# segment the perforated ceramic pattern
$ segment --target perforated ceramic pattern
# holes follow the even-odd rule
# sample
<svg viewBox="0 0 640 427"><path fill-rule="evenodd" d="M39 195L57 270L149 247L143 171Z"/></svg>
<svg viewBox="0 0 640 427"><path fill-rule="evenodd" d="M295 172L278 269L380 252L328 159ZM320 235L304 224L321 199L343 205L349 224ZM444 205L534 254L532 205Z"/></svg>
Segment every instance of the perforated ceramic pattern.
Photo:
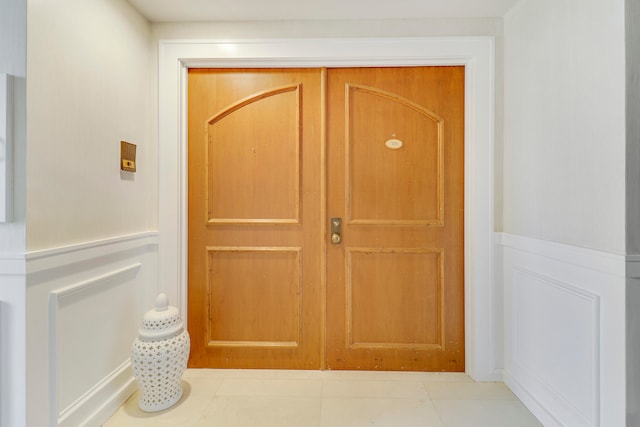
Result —
<svg viewBox="0 0 640 427"><path fill-rule="evenodd" d="M174 315L166 316L159 319L154 319L152 320L148 319L144 319L142 323L142 327L146 330L151 331L160 331L168 329L173 327L177 325L182 322L180 317L176 312Z"/></svg>
<svg viewBox="0 0 640 427"><path fill-rule="evenodd" d="M141 409L147 412L161 411L170 407L180 400L183 393L181 382L181 377L186 368L190 349L190 340L187 330L172 338L158 341L150 341L138 339L134 342L131 351L131 355L133 371L141 390L141 395L139 405Z"/></svg>

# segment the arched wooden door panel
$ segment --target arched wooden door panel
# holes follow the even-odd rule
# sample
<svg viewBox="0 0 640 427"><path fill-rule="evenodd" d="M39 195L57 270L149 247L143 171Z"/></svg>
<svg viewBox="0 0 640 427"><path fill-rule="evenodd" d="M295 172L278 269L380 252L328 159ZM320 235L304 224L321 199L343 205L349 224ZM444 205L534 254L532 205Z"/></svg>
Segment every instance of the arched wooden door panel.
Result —
<svg viewBox="0 0 640 427"><path fill-rule="evenodd" d="M321 173L319 159L321 155L321 73L317 70L190 70L189 77L189 299L188 325L192 338L191 367L273 368L316 369L321 368L321 238Z"/></svg>
<svg viewBox="0 0 640 427"><path fill-rule="evenodd" d="M464 69L459 67L332 69L328 77L328 149L329 155L328 212L331 217L343 217L342 242L327 249L327 367L334 369L464 371L463 272L464 129L463 110Z"/></svg>

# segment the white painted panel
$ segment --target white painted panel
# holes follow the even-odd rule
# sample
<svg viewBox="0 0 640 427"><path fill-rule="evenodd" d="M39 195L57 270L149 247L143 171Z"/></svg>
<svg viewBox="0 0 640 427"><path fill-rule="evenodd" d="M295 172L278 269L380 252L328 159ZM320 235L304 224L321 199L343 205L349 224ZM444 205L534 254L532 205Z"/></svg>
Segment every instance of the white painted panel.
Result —
<svg viewBox="0 0 640 427"><path fill-rule="evenodd" d="M136 312L135 283L137 274L142 264L138 263L69 286L51 293L51 324L56 352L57 377L64 381L57 381L57 409L60 416L71 406L112 372L109 367L119 365L129 357L130 346L140 320L133 317Z"/></svg>
<svg viewBox="0 0 640 427"><path fill-rule="evenodd" d="M500 232L498 240L502 247L505 301L505 382L545 426L584 426L603 427L625 425L625 398L627 383L625 322L626 274L630 264L638 262L634 258Z"/></svg>
<svg viewBox="0 0 640 427"><path fill-rule="evenodd" d="M27 254L26 268L28 272L27 301L27 391L29 398L27 405L28 426L46 426L75 427L83 425L101 425L136 389L129 361L129 352L144 313L153 306L157 293L157 234L144 232L136 235L123 236Z"/></svg>
<svg viewBox="0 0 640 427"><path fill-rule="evenodd" d="M563 401L565 406L571 409L573 417L572 421L577 425L592 426L597 425L599 413L599 298L595 295L566 284L521 268L515 268L514 274L512 308L514 325L513 346L513 362L519 370L548 390L554 398Z"/></svg>

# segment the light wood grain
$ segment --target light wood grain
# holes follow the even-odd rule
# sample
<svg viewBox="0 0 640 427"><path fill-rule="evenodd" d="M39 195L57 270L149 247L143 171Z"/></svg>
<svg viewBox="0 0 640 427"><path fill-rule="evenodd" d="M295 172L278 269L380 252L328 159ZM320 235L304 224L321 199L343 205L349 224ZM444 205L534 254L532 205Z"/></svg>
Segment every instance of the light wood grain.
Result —
<svg viewBox="0 0 640 427"><path fill-rule="evenodd" d="M320 369L322 325L321 277L322 261L321 246L321 177L322 133L320 104L321 86L320 70L190 70L189 75L189 326L192 339L192 353L189 366L201 367Z"/></svg>
<svg viewBox="0 0 640 427"><path fill-rule="evenodd" d="M328 70L328 147L328 217L344 217L342 244L329 246L327 253L327 364L330 369L464 371L464 269L463 262L464 140L464 69L460 67L362 68ZM400 149L390 149L384 143L389 139L398 139L404 143Z"/></svg>
<svg viewBox="0 0 640 427"><path fill-rule="evenodd" d="M191 367L464 371L464 233L464 67L458 67L253 70L192 70L189 74L189 322L192 339ZM327 222L329 217L343 217L343 243L331 245ZM403 141L397 150L384 145L389 138Z"/></svg>

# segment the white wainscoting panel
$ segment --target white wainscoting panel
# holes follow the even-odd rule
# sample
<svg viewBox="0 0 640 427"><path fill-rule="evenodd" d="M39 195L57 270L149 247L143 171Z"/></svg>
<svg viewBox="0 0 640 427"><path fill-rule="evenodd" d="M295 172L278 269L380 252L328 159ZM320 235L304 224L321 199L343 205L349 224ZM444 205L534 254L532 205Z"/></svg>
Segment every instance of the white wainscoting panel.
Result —
<svg viewBox="0 0 640 427"><path fill-rule="evenodd" d="M157 237L155 233L138 234L31 253L27 256L28 286L27 326L28 330L28 401L29 425L65 427L88 426L100 426L137 388L129 362L130 349L145 311L153 307L158 288L157 281Z"/></svg>
<svg viewBox="0 0 640 427"><path fill-rule="evenodd" d="M545 426L568 426L600 427L624 425L625 405L625 257L502 233L497 240L502 245L505 300L505 381Z"/></svg>
<svg viewBox="0 0 640 427"><path fill-rule="evenodd" d="M513 326L514 330L512 356L514 370L521 373L568 409L580 425L589 426L596 425L599 413L599 297L575 287L515 266L515 270L512 295L513 309ZM561 352L567 348L581 357L565 357Z"/></svg>
<svg viewBox="0 0 640 427"><path fill-rule="evenodd" d="M75 413L90 396L100 389L104 379L113 376L110 367L120 365L118 371L122 371L122 361L129 357L130 343L122 340L121 336L130 337L140 319L133 318L136 312L135 282L141 265L139 262L51 292L50 323L52 356L55 363L57 378L65 378L64 382L56 380L57 411L59 420L64 420L71 414ZM78 352L78 343L92 343L99 339L110 343L109 351L105 352L104 346L96 345L85 345ZM83 371L82 376L76 374Z"/></svg>

